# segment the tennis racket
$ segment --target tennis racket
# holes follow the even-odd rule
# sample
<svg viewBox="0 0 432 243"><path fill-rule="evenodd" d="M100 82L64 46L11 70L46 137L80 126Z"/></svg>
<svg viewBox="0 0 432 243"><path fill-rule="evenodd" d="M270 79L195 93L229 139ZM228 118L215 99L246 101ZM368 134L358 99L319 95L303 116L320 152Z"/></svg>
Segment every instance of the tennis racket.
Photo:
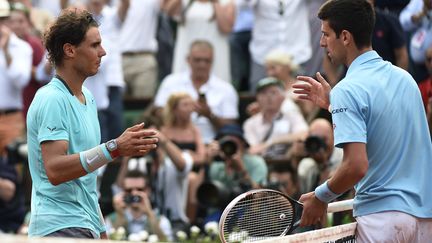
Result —
<svg viewBox="0 0 432 243"><path fill-rule="evenodd" d="M249 242L267 239L286 235L290 233L299 226L303 208L303 204L280 192L269 189L256 189L241 194L231 201L225 209L220 219L219 224L220 239L223 243L238 242ZM329 204L327 212L343 211L352 209L352 200L346 200Z"/></svg>

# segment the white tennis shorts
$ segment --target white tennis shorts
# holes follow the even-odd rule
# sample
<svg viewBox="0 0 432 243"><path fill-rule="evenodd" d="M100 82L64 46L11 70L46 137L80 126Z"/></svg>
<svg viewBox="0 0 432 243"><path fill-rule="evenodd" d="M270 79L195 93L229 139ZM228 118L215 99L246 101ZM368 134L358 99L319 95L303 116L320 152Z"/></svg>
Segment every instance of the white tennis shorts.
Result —
<svg viewBox="0 0 432 243"><path fill-rule="evenodd" d="M356 242L361 243L374 243L378 242L383 243L419 243L432 242L432 218L428 219L418 218L402 212L396 211L387 211L389 212L384 212L361 216L356 218L357 222Z"/></svg>

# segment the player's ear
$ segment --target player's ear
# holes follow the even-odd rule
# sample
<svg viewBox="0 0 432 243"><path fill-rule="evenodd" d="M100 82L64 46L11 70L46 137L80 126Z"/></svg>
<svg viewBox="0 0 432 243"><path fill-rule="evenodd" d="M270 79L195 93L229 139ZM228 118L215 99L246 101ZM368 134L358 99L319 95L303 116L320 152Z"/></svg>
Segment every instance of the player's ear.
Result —
<svg viewBox="0 0 432 243"><path fill-rule="evenodd" d="M75 54L75 46L69 43L65 43L63 46L63 49L64 55L67 59L69 56L69 58L74 56Z"/></svg>

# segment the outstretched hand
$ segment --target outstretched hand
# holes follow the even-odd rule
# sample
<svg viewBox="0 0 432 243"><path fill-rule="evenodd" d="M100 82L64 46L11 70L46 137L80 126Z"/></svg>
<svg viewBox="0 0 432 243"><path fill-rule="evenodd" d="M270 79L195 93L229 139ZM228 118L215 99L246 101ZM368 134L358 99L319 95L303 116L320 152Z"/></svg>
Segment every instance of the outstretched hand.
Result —
<svg viewBox="0 0 432 243"><path fill-rule="evenodd" d="M311 77L305 76L298 76L297 79L305 82L296 83L291 86L294 88L294 93L299 95L297 99L308 100L315 104L324 109L328 109L330 104L329 96L331 89L331 87L327 81L323 77L318 71L316 75L317 76L317 80Z"/></svg>
<svg viewBox="0 0 432 243"><path fill-rule="evenodd" d="M156 131L152 129L144 129L144 123L143 123L127 128L121 136L117 138L118 147L120 152L120 155L125 156L144 156L153 149L157 147L158 140Z"/></svg>

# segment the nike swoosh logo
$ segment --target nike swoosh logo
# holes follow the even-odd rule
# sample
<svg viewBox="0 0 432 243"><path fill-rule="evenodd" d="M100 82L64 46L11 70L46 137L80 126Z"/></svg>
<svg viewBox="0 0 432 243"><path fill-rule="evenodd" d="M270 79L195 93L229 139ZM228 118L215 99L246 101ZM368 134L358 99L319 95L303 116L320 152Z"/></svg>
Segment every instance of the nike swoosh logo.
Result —
<svg viewBox="0 0 432 243"><path fill-rule="evenodd" d="M86 160L87 164L91 164L97 159L98 159L99 156L97 155L92 158L91 159L87 158Z"/></svg>

